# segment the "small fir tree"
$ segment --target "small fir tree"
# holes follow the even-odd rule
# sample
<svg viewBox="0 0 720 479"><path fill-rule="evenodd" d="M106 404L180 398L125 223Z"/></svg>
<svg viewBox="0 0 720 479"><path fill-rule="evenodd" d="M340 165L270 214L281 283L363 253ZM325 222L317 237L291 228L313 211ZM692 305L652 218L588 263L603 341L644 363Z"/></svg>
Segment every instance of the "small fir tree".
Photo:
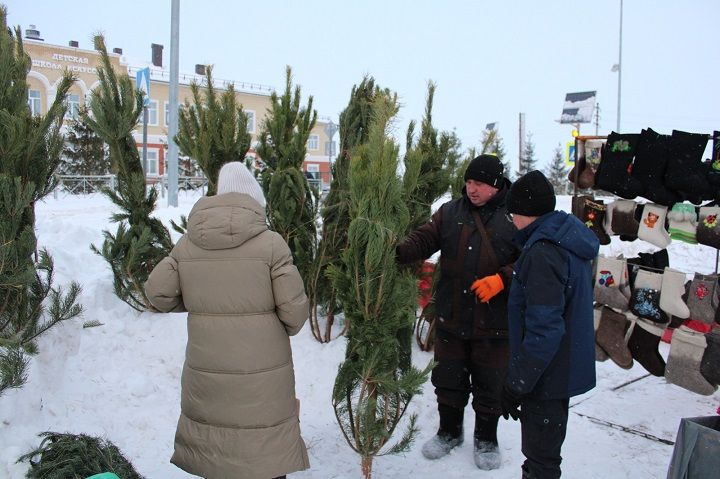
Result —
<svg viewBox="0 0 720 479"><path fill-rule="evenodd" d="M54 174L59 164L63 143L61 129L65 112L64 100L74 80L70 74L64 74L59 81L55 99L44 116L33 117L27 104L28 86L26 80L30 67L30 58L24 50L20 28L10 29L7 23L7 8L0 4L0 73L0 136L0 396L6 389L22 387L27 378L28 355L38 352L36 341L39 336L60 322L79 316L83 309L76 301L81 289L74 281L65 294L61 288L53 287L54 263L46 250L37 251L37 239L35 233L35 203L50 193L57 185Z"/></svg>
<svg viewBox="0 0 720 479"><path fill-rule="evenodd" d="M464 174L471 161L477 156L477 152L475 148L471 146L468 150L462 162L457 167L451 180L451 193L452 199L461 198L465 183Z"/></svg>
<svg viewBox="0 0 720 479"><path fill-rule="evenodd" d="M563 158L561 145L560 147L559 143L555 150L550 163L547 167L545 173L549 181L554 187L556 194L567 194L569 186L572 184L567 179L568 169Z"/></svg>
<svg viewBox="0 0 720 479"><path fill-rule="evenodd" d="M413 367L402 369L398 331L408 330L408 320L415 308L415 278L395 264L395 244L407 229L410 217L403 197L402 180L397 176L398 162L398 147L387 135L388 120L397 112L397 104L380 95L373 108L376 116L371 124L368 141L352 152L349 174L350 213L351 221L348 231L348 245L342 254L343 268L331 268L330 273L340 297L349 326L345 359L339 367L333 391L333 407L342 432L348 443L361 457L362 473L366 479L371 477L373 457L408 449L416 431L414 414L410 418L408 429L395 445L387 447L413 396L420 392L430 369L421 372Z"/></svg>
<svg viewBox="0 0 720 479"><path fill-rule="evenodd" d="M63 160L60 166L60 173L68 175L107 175L110 171L110 162L107 148L103 141L92 129L85 120L89 113L86 106L81 106L78 117L71 120L69 126L63 154Z"/></svg>
<svg viewBox="0 0 720 479"><path fill-rule="evenodd" d="M223 164L233 161L244 161L251 144L252 136L247 130L248 119L241 104L238 103L233 85L228 84L222 94L218 92L213 83L212 76L212 67L207 67L204 92L196 81L191 84L193 103L186 101L179 113L179 126L175 140L179 147L180 153L195 160L208 179L207 196L216 195L218 175Z"/></svg>
<svg viewBox="0 0 720 479"><path fill-rule="evenodd" d="M532 134L529 133L527 136L522 157L519 165L519 169L515 172L516 179L524 175L529 172L537 169L536 164L537 164L537 160L535 156L535 147L532 141Z"/></svg>
<svg viewBox="0 0 720 479"><path fill-rule="evenodd" d="M506 154L503 142L496 129L491 130L484 130L481 139L481 150L479 154L493 154L497 156L504 165L504 170L506 173L506 177L511 178L511 171L510 164L505 159Z"/></svg>
<svg viewBox="0 0 720 479"><path fill-rule="evenodd" d="M172 245L169 233L160 220L150 216L155 208L157 190L153 188L147 189L137 146L132 134L142 111L143 98L141 92L135 88L128 75L117 75L111 66L103 36L95 36L94 43L101 56L101 65L98 69L99 85L91 94L92 117L85 116L85 122L108 144L112 164L117 165L117 191L106 189L102 190L121 211L111 216L111 222L119 223L115 235L107 230L103 232L105 237L101 249L92 244L91 249L106 259L113 273L113 283L115 294L122 300L138 311L156 311L144 293L144 284L153 268L170 252Z"/></svg>
<svg viewBox="0 0 720 479"><path fill-rule="evenodd" d="M351 150L367 141L370 123L372 118L373 105L376 98L381 95L394 98L388 90L381 90L375 83L374 78L365 76L359 85L353 86L349 102L339 117L340 152L334 164L331 187L321 210L322 222L322 232L317 254L310 273L308 291L314 293L310 297L310 324L314 337L321 342L330 342L335 315L340 309L336 290L327 275L328 267L341 268L340 254L347 247L347 231L350 223L348 173ZM318 308L323 309L326 314L325 328L321 328ZM346 320L345 328L350 324Z"/></svg>
<svg viewBox="0 0 720 479"><path fill-rule="evenodd" d="M261 176L261 182L267 201L268 219L272 228L281 235L290 247L295 263L307 287L310 283L309 274L317 249L317 237L316 224L318 196L317 190L310 186L302 168L306 153L309 135L317 120L317 113L312 107L314 98L310 96L306 107L301 107L301 90L298 85L293 90L291 68L287 66L285 92L280 97L275 91L271 95L271 105L259 137L258 153L267 166Z"/></svg>

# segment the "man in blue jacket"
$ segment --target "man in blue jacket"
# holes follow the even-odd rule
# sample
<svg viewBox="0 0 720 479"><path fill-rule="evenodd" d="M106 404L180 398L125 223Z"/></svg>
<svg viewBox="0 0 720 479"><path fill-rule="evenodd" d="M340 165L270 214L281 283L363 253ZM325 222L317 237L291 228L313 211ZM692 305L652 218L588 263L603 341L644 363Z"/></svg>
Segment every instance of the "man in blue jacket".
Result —
<svg viewBox="0 0 720 479"><path fill-rule="evenodd" d="M593 321L592 260L598 255L599 243L597 236L575 217L561 211L554 211L556 201L553 187L540 171L530 171L513 184L506 198L506 206L518 231L514 239L523 252L515 263L508 303L508 322L511 357L501 399L502 416L521 420L522 451L526 459L522 467L522 478L527 479L553 479L561 477L561 448L566 434L569 398L587 392L595 386L595 358Z"/></svg>

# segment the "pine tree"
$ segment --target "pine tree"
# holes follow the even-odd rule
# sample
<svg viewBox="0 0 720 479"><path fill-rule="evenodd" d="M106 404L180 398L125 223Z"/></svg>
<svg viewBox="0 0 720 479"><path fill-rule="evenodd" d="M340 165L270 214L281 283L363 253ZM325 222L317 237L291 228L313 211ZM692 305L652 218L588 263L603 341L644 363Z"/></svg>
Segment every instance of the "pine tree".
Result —
<svg viewBox="0 0 720 479"><path fill-rule="evenodd" d="M70 121L63 153L64 157L60 167L60 173L68 175L107 175L110 171L110 164L108 152L106 146L102 140L90 127L85 120L88 115L87 106L80 107L78 118Z"/></svg>
<svg viewBox="0 0 720 479"><path fill-rule="evenodd" d="M347 231L350 223L349 210L348 172L350 160L350 151L367 141L374 101L379 95L395 98L388 90L381 90L375 83L374 78L365 76L359 85L353 86L348 105L339 116L340 152L333 166L333 170L331 187L321 209L322 223L322 232L316 257L313 263L307 287L310 294L310 324L314 337L321 342L329 342L335 315L339 310L337 293L326 273L331 265L336 268L341 268L340 254L347 246ZM322 308L326 314L325 327L321 330L318 314L318 308Z"/></svg>
<svg viewBox="0 0 720 479"><path fill-rule="evenodd" d="M465 184L464 174L471 161L478 155L476 150L474 147L470 147L467 152L461 164L457 166L457 167L451 180L451 193L452 199L460 198Z"/></svg>
<svg viewBox="0 0 720 479"><path fill-rule="evenodd" d="M532 134L529 133L527 136L522 157L520 162L519 167L515 174L516 178L520 177L531 171L536 170L537 159L535 157L535 147L532 141Z"/></svg>
<svg viewBox="0 0 720 479"><path fill-rule="evenodd" d="M28 86L26 80L30 67L30 58L24 50L20 28L10 29L7 24L7 8L0 4L0 108L0 396L6 389L22 387L27 378L28 355L38 352L36 341L39 336L60 322L79 316L83 307L75 302L82 288L73 281L67 292L53 286L54 263L46 250L37 251L37 239L35 235L35 203L50 193L58 185L53 175L59 164L63 143L61 129L65 112L64 102L74 79L70 74L64 74L58 83L56 97L45 116L33 117L27 105Z"/></svg>
<svg viewBox="0 0 720 479"><path fill-rule="evenodd" d="M125 74L117 75L111 66L103 36L95 36L94 43L101 56L101 65L98 69L99 85L92 93L90 102L93 116L84 119L100 138L109 145L111 163L118 166L117 191L106 189L102 190L121 211L111 216L111 222L118 223L116 235L104 230L105 239L100 250L93 244L91 249L106 259L113 273L113 283L115 294L122 300L138 311L156 311L144 293L144 284L153 268L170 252L172 245L169 233L160 220L150 216L155 208L157 190L153 188L147 189L139 153L131 131L136 127L143 105L142 93L134 87L129 77Z"/></svg>
<svg viewBox="0 0 720 479"><path fill-rule="evenodd" d="M238 104L233 85L229 83L220 95L212 81L212 67L207 67L204 93L195 81L191 85L193 104L187 101L180 111L178 132L175 138L181 154L188 156L195 160L208 179L207 196L216 194L218 174L223 164L233 161L244 161L251 144L252 136L247 130L248 117L243 110L242 105Z"/></svg>
<svg viewBox="0 0 720 479"><path fill-rule="evenodd" d="M303 163L306 155L307 141L317 119L317 112L312 109L314 97L310 96L306 107L301 107L301 90L299 86L292 88L292 73L290 67L286 68L286 89L281 97L275 91L271 95L271 106L259 137L258 153L267 166L261 176L261 182L267 201L268 219L272 228L281 235L290 247L296 265L307 286L311 267L317 248L316 216L319 197L317 190L310 186L302 170Z"/></svg>
<svg viewBox="0 0 720 479"><path fill-rule="evenodd" d="M554 187L556 194L567 194L570 183L567 178L568 173L568 169L565 164L562 154L562 149L559 143L554 152L552 160L546 169L545 173L549 181Z"/></svg>
<svg viewBox="0 0 720 479"><path fill-rule="evenodd" d="M398 146L387 136L387 124L397 111L397 104L381 96L373 107L375 116L370 128L368 142L353 150L349 173L350 217L351 221L348 231L348 246L342 254L343 268L331 268L330 273L340 297L349 326L345 359L339 367L333 391L333 407L342 432L348 443L361 457L362 473L366 479L371 477L373 457L380 455L401 452L408 448L416 432L415 415L411 416L408 429L395 445L386 447L405 412L412 397L419 392L427 377L429 368L421 372L413 367L402 369L398 332L407 328L408 318L415 309L415 279L395 264L395 244L407 229L410 218L403 196L402 181L397 175L398 163Z"/></svg>

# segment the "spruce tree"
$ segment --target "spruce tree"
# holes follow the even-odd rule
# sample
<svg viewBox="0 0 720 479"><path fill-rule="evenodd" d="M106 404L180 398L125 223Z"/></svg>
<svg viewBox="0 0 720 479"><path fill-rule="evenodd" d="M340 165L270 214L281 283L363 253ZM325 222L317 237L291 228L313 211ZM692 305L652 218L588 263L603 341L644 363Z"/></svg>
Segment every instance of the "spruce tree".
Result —
<svg viewBox="0 0 720 479"><path fill-rule="evenodd" d="M532 134L529 133L527 136L522 157L520 162L519 167L515 174L516 178L520 177L531 171L536 170L537 159L535 157L535 149L534 144L532 141Z"/></svg>
<svg viewBox="0 0 720 479"><path fill-rule="evenodd" d="M331 187L321 209L322 223L322 232L317 254L310 273L308 292L315 293L310 296L310 324L314 337L321 342L329 342L335 315L340 309L335 288L327 276L327 271L330 266L341 268L340 254L347 246L347 231L350 223L349 208L348 172L350 160L350 151L367 141L374 101L378 96L383 95L393 99L391 92L379 88L372 77L365 76L359 85L353 86L348 105L340 114L339 123L340 147L338 156L334 164ZM321 329L318 308L323 308L326 315L325 327Z"/></svg>
<svg viewBox="0 0 720 479"><path fill-rule="evenodd" d="M20 28L10 29L7 23L7 8L0 4L0 108L0 396L6 389L22 387L27 378L28 355L38 352L36 341L39 336L60 322L79 316L83 309L76 301L81 289L77 283L72 282L66 294L60 287L53 287L54 263L46 250L37 250L37 238L35 234L35 203L50 193L57 185L54 174L59 164L63 143L61 129L65 112L64 101L74 79L68 72L62 76L57 86L56 97L44 116L33 117L27 104L28 86L26 79L32 62L24 50Z"/></svg>
<svg viewBox="0 0 720 479"><path fill-rule="evenodd" d="M318 195L317 189L311 187L303 171L303 165L306 154L309 135L317 120L317 112L312 109L313 97L309 97L307 106L301 108L301 90L298 85L293 90L291 68L286 67L286 84L284 93L280 97L275 91L271 95L271 105L259 137L258 153L267 166L260 177L267 203L268 219L273 230L279 233L290 247L296 265L307 286L312 263L317 249L317 234L316 227Z"/></svg>
<svg viewBox="0 0 720 479"><path fill-rule="evenodd" d="M550 163L546 168L545 173L549 181L554 187L556 194L567 194L569 186L572 184L567 180L568 170L563 158L561 145L560 147L559 143L554 152L554 154Z"/></svg>
<svg viewBox="0 0 720 479"><path fill-rule="evenodd" d="M228 84L223 92L219 93L213 84L212 75L212 67L207 67L206 72L205 87L203 92L198 82L193 81L191 88L193 103L186 101L179 113L179 126L175 140L179 147L180 153L195 160L208 179L207 197L216 194L219 169L227 162L244 160L251 145L252 136L247 130L248 119L241 104L237 102L236 94L232 84Z"/></svg>
<svg viewBox="0 0 720 479"><path fill-rule="evenodd" d="M107 188L103 191L122 212L111 215L111 221L119 224L114 236L110 231L103 231L105 239L100 250L93 244L90 249L107 259L113 274L114 293L122 300L138 311L156 311L145 295L144 284L153 268L170 252L172 245L169 233L160 220L150 216L154 209L158 194L155 188L146 188L145 178L137 146L131 133L137 124L143 105L142 93L134 87L128 75L123 74L117 75L111 66L103 36L94 37L94 43L101 56L101 65L98 69L99 85L92 93L90 102L93 115L84 119L109 147L111 163L118 167L117 192Z"/></svg>
<svg viewBox="0 0 720 479"><path fill-rule="evenodd" d="M451 195L453 200L461 197L463 189L465 186L464 174L471 161L477 156L477 152L474 147L470 147L467 152L463 160L457 167L451 180Z"/></svg>
<svg viewBox="0 0 720 479"><path fill-rule="evenodd" d="M504 159L506 154L502 140L496 129L484 130L481 139L481 150L479 154L492 154L498 157L504 166L504 170L507 178L511 179L511 170L509 162Z"/></svg>
<svg viewBox="0 0 720 479"><path fill-rule="evenodd" d="M79 111L79 117L71 120L68 127L62 162L59 169L62 174L71 175L107 175L110 171L110 164L108 152L106 146L102 140L92 129L85 120L89 113L86 106L82 106Z"/></svg>
<svg viewBox="0 0 720 479"><path fill-rule="evenodd" d="M397 444L387 446L413 396L421 391L421 387L427 378L429 368L422 372L413 367L402 369L398 332L407 328L407 322L415 308L416 290L414 277L395 264L395 245L407 229L410 217L403 195L402 180L398 176L398 147L387 135L388 122L397 111L397 104L380 95L373 108L375 116L370 128L368 142L353 150L349 173L350 219L347 248L342 253L342 268L331 268L330 273L341 300L349 326L345 359L339 368L334 387L332 401L338 423L347 442L361 457L362 472L365 478L371 478L373 458L379 455L401 452L408 448L416 432L415 415L411 416L408 428Z"/></svg>

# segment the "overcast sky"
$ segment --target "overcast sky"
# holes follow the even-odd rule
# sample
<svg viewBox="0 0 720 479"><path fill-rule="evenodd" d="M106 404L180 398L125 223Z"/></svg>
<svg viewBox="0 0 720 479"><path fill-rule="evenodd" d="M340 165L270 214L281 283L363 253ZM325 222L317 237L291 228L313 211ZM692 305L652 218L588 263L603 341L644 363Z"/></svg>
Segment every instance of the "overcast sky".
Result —
<svg viewBox="0 0 720 479"><path fill-rule="evenodd" d="M469 1L447 0L279 1L180 0L180 72L193 73L195 63L215 64L214 77L263 84L280 89L284 84L285 65L290 65L305 97L312 94L318 114L335 120L347 104L352 86L360 82L364 74L372 75L379 85L397 92L402 103L395 130L403 145L408 120L422 118L428 79L437 83L434 107L434 124L441 130L455 130L465 147L478 146L483 128L495 121L515 170L518 152L518 114L523 111L541 167L550 159L556 146L571 139L571 126L558 124L566 93L596 90L600 111L599 133L604 136L617 127L618 75L610 70L619 57L620 0L567 0ZM623 12L621 132L638 132L647 126L666 134L675 129L709 134L720 127L720 0L624 0ZM164 65L169 66L170 40L170 0L87 1L83 0L4 0L9 10L9 24L25 28L34 23L47 43L66 45L69 40L79 40L81 48L91 48L92 33L103 31L109 48L121 47L130 60L150 61L150 43L165 44ZM595 124L583 124L581 134L595 134Z"/></svg>

